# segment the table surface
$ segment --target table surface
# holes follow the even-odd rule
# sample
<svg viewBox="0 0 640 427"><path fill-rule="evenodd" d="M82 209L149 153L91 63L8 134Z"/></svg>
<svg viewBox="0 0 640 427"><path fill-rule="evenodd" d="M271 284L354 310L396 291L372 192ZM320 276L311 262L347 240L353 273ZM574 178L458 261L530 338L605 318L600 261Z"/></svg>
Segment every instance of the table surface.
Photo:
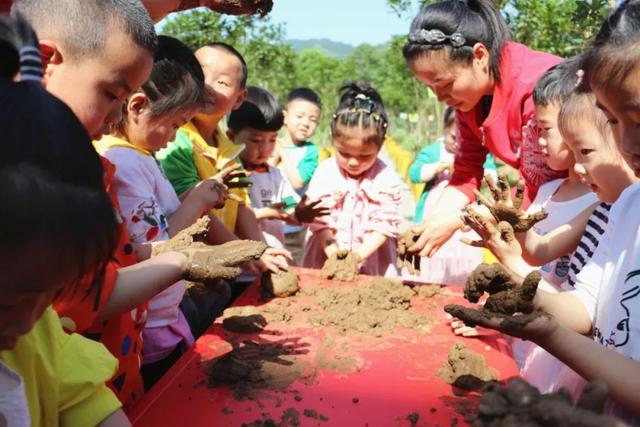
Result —
<svg viewBox="0 0 640 427"><path fill-rule="evenodd" d="M278 421L287 409L294 408L300 413L300 425L349 426L448 426L465 424L464 417L477 397L464 393L436 377L435 373L446 361L448 351L455 342L463 342L469 348L484 355L489 366L497 370L500 381L519 374L502 335L483 329L479 338L464 338L453 336L442 309L445 304L462 302L461 287L444 287L440 295L424 299L416 297L412 300L412 309L432 317L435 323L429 333L398 327L391 335L380 338L361 335L344 337L329 327L313 327L305 320L304 304L296 303L290 307L295 323L268 324L263 332L251 334L232 334L223 329L218 320L143 398L129 415L135 427L158 426L238 426L268 417ZM231 350L230 342L244 341L286 343L297 347L302 354L295 356L307 366L305 378L286 385L286 390L260 390L252 400L237 401L230 387L207 387L206 362ZM321 280L317 270L296 269L302 286L353 286L372 279L363 275L354 285ZM258 283L254 282L235 302L234 306L274 304L260 301ZM414 412L420 416L414 425L406 417ZM311 409L324 420L303 415ZM328 364L327 360L349 361L340 369L340 363Z"/></svg>

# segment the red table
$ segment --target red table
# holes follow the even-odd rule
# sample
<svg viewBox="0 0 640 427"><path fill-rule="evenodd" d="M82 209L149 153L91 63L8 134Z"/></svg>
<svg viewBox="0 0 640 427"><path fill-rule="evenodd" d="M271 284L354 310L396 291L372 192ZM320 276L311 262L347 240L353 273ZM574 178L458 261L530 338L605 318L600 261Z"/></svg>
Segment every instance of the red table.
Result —
<svg viewBox="0 0 640 427"><path fill-rule="evenodd" d="M318 349L330 328L308 325L269 324L264 332L255 334L229 334L218 323L214 324L139 403L129 416L136 427L157 426L239 426L243 423L250 423L267 416L279 421L285 409L294 408L300 412L300 425L351 426L391 426L412 425L406 417L413 412L419 413L418 426L447 426L464 423L464 413L468 410L471 398L460 395L459 391L436 377L435 373L445 362L449 348L458 340L469 348L485 355L489 365L498 371L500 380L519 374L506 344L499 334L484 329L478 339L454 337L447 323L442 308L446 303L462 302L461 288L447 287L441 295L426 299L415 298L412 303L416 310L437 319L430 333L398 328L393 335L382 338L337 336L331 348L323 347L323 352L348 347L349 361L359 369L339 370L318 370L313 381L297 381L289 386L289 392L264 390L256 400L235 401L231 388L208 388L204 363L231 350L228 340L235 337L271 341L287 340L295 342L308 353L296 357L306 358L311 366L318 361ZM260 305L258 285L254 282L233 305ZM320 282L317 270L298 269L301 287ZM324 421L302 415L305 409L311 409L329 419ZM293 317L304 317L299 304L291 307ZM333 282L322 286L347 286ZM363 276L360 281L371 280Z"/></svg>

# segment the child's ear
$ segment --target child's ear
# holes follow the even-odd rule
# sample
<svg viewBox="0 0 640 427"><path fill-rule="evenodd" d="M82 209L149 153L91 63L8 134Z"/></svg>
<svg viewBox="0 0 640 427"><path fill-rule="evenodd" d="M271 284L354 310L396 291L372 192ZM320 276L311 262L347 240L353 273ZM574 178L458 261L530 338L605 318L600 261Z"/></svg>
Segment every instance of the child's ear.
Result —
<svg viewBox="0 0 640 427"><path fill-rule="evenodd" d="M284 122L283 120L283 125L286 126L287 124L288 111L285 108L283 111L283 116Z"/></svg>
<svg viewBox="0 0 640 427"><path fill-rule="evenodd" d="M147 97L142 93L138 92L129 97L127 104L127 112L128 116L132 118L136 123L139 119L140 115L146 111L149 106L149 101Z"/></svg>
<svg viewBox="0 0 640 427"><path fill-rule="evenodd" d="M232 109L235 110L239 108L245 100L248 94L248 93L247 89L243 89L243 90L238 96L234 105Z"/></svg>
<svg viewBox="0 0 640 427"><path fill-rule="evenodd" d="M476 66L480 69L488 73L489 68L490 54L486 46L482 43L476 43L473 47L473 54L474 58L473 61Z"/></svg>
<svg viewBox="0 0 640 427"><path fill-rule="evenodd" d="M39 47L42 63L44 83L48 81L56 70L58 66L64 62L64 57L58 48L58 45L54 42L50 40L39 40Z"/></svg>

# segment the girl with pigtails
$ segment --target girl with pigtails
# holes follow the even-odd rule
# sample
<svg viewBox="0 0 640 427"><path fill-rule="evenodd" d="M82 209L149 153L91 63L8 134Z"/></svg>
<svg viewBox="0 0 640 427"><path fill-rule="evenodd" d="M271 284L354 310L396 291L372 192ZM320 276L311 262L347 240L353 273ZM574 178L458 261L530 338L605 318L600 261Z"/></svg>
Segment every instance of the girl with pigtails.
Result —
<svg viewBox="0 0 640 427"><path fill-rule="evenodd" d="M331 123L332 139L335 155L319 165L309 185L307 196L314 200L321 200L320 206L329 208L330 214L323 218L323 223L310 225L303 258L303 267L321 268L328 258L343 257L348 251L359 260L359 272L365 274L395 276L396 238L401 215L399 210L401 181L399 176L377 157L384 141L388 125L387 115L380 94L366 83L346 83L340 89L342 95Z"/></svg>
<svg viewBox="0 0 640 427"><path fill-rule="evenodd" d="M488 153L492 153L505 163L519 170L524 186L522 209L526 209L535 196L540 185L562 176L549 168L538 144L532 92L536 82L543 73L562 60L557 56L535 51L510 40L510 33L502 16L492 0L448 0L425 6L413 20L403 54L416 78L431 89L441 102L455 108L459 145L450 182L436 205L428 212L424 212L423 223L414 230L422 234L410 250L423 256L432 256L463 224L459 214L466 205L475 200L474 190L479 189L483 175L483 164Z"/></svg>

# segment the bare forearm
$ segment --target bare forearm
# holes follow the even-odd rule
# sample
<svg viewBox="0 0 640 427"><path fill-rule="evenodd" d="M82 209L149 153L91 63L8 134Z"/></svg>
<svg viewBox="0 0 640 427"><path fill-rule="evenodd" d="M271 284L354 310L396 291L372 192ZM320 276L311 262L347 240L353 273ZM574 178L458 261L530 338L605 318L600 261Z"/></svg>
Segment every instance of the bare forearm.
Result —
<svg viewBox="0 0 640 427"><path fill-rule="evenodd" d="M225 226L224 223L215 216L211 214L209 214L210 219L208 231L207 235L205 239L205 243L212 245L217 245L232 241L240 238L236 235Z"/></svg>
<svg viewBox="0 0 640 427"><path fill-rule="evenodd" d="M137 264L119 269L118 274L114 288L98 320L105 320L127 312L146 302L159 293L173 284L181 278L185 268L186 256L177 252L167 252Z"/></svg>
<svg viewBox="0 0 640 427"><path fill-rule="evenodd" d="M242 239L245 239L259 241L264 241L264 237L258 225L257 219L253 211L248 207L244 205L239 205L238 210L235 234Z"/></svg>
<svg viewBox="0 0 640 427"><path fill-rule="evenodd" d="M370 255L377 251L385 242L387 240L387 236L383 235L382 233L376 232L370 232L364 237L362 245L355 251L359 257L363 260L367 259Z"/></svg>
<svg viewBox="0 0 640 427"><path fill-rule="evenodd" d="M190 226L206 212L199 200L195 196L189 197L187 196L176 211L169 217L169 225L168 234L172 237L185 228ZM190 194L195 195L192 191Z"/></svg>
<svg viewBox="0 0 640 427"><path fill-rule="evenodd" d="M292 164L287 155L285 150L283 150L281 158L282 165L289 180L291 184L295 190L299 190L304 187L304 183L301 178L296 166Z"/></svg>
<svg viewBox="0 0 640 427"><path fill-rule="evenodd" d="M124 413L122 409L119 409L113 413L106 418L100 423L99 423L97 427L130 427L131 425L130 421Z"/></svg>
<svg viewBox="0 0 640 427"><path fill-rule="evenodd" d="M583 377L589 381L602 380L608 384L610 398L633 413L640 414L640 399L636 398L640 395L640 363L611 349L607 349L598 343L563 326L559 326L556 331L547 338L537 343L559 359Z"/></svg>
<svg viewBox="0 0 640 427"><path fill-rule="evenodd" d="M325 228L318 232L318 237L317 237L319 244L321 248L324 252L327 257L328 258L339 249L334 239L334 231L328 228Z"/></svg>
<svg viewBox="0 0 640 427"><path fill-rule="evenodd" d="M592 323L590 315L580 300L569 292L551 293L539 289L534 299L534 305L537 309L553 315L560 324L569 329L583 335L587 335L591 333L592 329Z"/></svg>
<svg viewBox="0 0 640 427"><path fill-rule="evenodd" d="M443 191L436 205L433 209L433 212L459 212L471 202L465 194L453 187L447 186ZM462 224L461 219L459 224Z"/></svg>

